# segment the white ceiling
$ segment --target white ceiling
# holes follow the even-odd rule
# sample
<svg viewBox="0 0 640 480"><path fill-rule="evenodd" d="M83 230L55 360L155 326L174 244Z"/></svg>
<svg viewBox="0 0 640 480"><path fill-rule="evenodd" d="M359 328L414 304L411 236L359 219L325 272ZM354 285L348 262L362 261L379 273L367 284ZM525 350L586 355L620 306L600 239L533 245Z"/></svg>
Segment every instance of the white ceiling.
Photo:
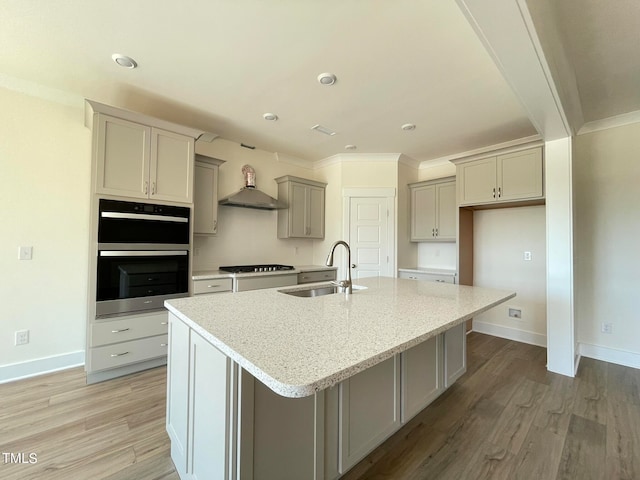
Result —
<svg viewBox="0 0 640 480"><path fill-rule="evenodd" d="M537 134L527 115L454 1L380 0L184 0L180 2L152 0L90 2L85 0L0 0L0 79L36 84L209 131L228 139L307 160L316 160L344 152L347 144L357 145L357 153L402 153L420 162ZM611 2L607 2L608 22L591 19L584 26L579 18L566 24L566 50L575 60L575 69L586 119L620 110L620 103L640 109L627 98L612 100L621 82L630 82L625 73L632 72L634 85L638 85L638 56L621 61L632 50L610 60L607 53L625 39L638 35L637 17L624 23L637 28L607 36L613 22ZM110 59L113 52L132 56L140 66L134 70L120 68ZM334 72L339 79L333 87L321 86L315 78L322 72ZM577 7L577 1L565 2L555 13L563 25L569 20L570 6ZM332 138L309 129L318 123L338 132ZM636 0L616 0L616 7L623 4L637 12ZM278 122L267 122L261 117L266 111L279 115ZM418 126L413 132L402 132L400 125L411 122ZM593 13L600 0L588 0Z"/></svg>

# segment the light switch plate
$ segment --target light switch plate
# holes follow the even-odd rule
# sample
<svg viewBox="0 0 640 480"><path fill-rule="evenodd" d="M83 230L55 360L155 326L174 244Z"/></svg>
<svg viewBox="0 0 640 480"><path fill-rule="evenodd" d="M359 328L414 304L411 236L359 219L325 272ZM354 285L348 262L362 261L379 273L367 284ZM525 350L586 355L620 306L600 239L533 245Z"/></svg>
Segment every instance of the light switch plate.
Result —
<svg viewBox="0 0 640 480"><path fill-rule="evenodd" d="M530 251L525 251L523 257L525 261L531 261L532 259L532 255Z"/></svg>
<svg viewBox="0 0 640 480"><path fill-rule="evenodd" d="M32 260L33 248L32 246L23 246L19 247L19 260Z"/></svg>

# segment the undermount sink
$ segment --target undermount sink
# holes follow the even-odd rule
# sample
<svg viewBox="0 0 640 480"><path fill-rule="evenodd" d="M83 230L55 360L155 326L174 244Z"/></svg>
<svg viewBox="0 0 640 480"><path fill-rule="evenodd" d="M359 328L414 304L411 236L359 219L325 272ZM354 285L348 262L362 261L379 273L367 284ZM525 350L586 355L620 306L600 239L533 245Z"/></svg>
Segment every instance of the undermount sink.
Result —
<svg viewBox="0 0 640 480"><path fill-rule="evenodd" d="M322 286L317 286L305 288L301 288L289 290L277 290L281 293L294 296L308 298L327 295L339 293L339 287L332 285L324 285ZM365 289L366 287L354 285L352 287L354 293L359 290Z"/></svg>

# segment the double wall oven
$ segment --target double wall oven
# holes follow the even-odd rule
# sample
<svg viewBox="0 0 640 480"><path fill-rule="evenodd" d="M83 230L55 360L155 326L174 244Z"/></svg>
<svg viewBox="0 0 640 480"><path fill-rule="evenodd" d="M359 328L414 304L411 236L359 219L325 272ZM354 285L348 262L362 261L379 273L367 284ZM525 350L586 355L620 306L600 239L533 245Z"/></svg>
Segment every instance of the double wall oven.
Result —
<svg viewBox="0 0 640 480"><path fill-rule="evenodd" d="M103 317L163 308L164 300L188 295L189 285L189 267L190 209L186 207L170 206L100 199L99 203L97 275L96 280L96 317Z"/></svg>

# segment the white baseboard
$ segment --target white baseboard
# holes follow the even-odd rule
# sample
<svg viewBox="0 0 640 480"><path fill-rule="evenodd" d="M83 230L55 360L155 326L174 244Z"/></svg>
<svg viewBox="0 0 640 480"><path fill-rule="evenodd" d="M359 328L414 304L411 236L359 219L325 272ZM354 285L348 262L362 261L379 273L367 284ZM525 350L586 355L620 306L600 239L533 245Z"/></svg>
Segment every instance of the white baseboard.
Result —
<svg viewBox="0 0 640 480"><path fill-rule="evenodd" d="M64 354L27 361L8 365L0 366L0 384L44 374L84 365L85 361L85 351L77 351Z"/></svg>
<svg viewBox="0 0 640 480"><path fill-rule="evenodd" d="M473 322L473 331L511 340L543 347L547 348L547 340L546 335L536 333L484 322L480 322L474 319Z"/></svg>
<svg viewBox="0 0 640 480"><path fill-rule="evenodd" d="M611 363L625 366L640 369L640 354L601 346L583 343L579 343L579 353L582 357L586 357Z"/></svg>

